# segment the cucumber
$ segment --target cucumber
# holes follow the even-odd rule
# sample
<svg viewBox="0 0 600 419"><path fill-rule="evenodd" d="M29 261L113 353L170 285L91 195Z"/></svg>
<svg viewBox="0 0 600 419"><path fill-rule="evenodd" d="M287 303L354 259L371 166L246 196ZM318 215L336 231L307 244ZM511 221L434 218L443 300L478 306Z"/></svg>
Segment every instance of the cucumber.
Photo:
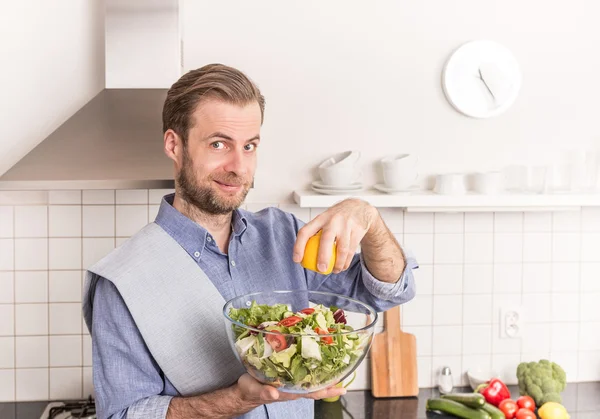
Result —
<svg viewBox="0 0 600 419"><path fill-rule="evenodd" d="M464 405L475 409L483 407L486 402L485 398L482 394L472 393L453 393L451 394L445 394L441 396L442 399L446 399L458 402Z"/></svg>
<svg viewBox="0 0 600 419"><path fill-rule="evenodd" d="M480 408L482 409L488 413L491 417L491 419L505 419L505 415L504 414L501 410L494 406L489 403L485 403L483 407Z"/></svg>
<svg viewBox="0 0 600 419"><path fill-rule="evenodd" d="M430 411L431 410L439 411L445 413L464 419L491 419L490 415L486 412L482 410L473 409L455 401L446 399L428 399L426 403L426 410Z"/></svg>

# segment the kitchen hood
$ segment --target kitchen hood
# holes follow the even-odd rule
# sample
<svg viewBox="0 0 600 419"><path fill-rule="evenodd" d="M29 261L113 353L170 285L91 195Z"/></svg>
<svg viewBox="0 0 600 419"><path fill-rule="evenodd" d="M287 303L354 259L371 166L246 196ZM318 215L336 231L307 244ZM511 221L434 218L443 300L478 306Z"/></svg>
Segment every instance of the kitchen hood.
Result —
<svg viewBox="0 0 600 419"><path fill-rule="evenodd" d="M0 178L0 190L89 189L140 189L173 188L173 162L163 153L162 108L168 89L104 89L4 174Z"/></svg>

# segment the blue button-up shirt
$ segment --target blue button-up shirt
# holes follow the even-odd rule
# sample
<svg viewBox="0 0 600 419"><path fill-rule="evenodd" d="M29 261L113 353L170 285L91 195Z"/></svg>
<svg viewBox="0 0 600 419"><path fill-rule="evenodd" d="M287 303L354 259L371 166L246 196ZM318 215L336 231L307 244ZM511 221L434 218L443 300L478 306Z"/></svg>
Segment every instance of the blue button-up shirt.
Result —
<svg viewBox="0 0 600 419"><path fill-rule="evenodd" d="M232 232L228 246L228 255L221 251L207 230L182 214L172 206L174 194L163 197L155 222L169 234L198 264L226 300L251 292L279 289L305 289L327 291L353 297L371 305L379 312L411 300L416 292L412 270L417 267L415 260L409 257L406 268L398 282L392 284L379 281L370 274L361 258L360 252L356 254L348 270L337 274L323 275L303 268L292 260L292 251L298 230L304 223L291 214L275 208L268 208L256 213L239 210L232 212ZM96 286L94 298L92 343L93 357L93 376L98 414L98 418L164 418L172 397L181 396L159 367L147 347L125 303L114 284L101 277ZM313 412L313 400L301 399L290 402L280 402L290 406L286 411L286 419L306 419L306 411ZM261 406L241 417L246 419L269 418L267 407Z"/></svg>

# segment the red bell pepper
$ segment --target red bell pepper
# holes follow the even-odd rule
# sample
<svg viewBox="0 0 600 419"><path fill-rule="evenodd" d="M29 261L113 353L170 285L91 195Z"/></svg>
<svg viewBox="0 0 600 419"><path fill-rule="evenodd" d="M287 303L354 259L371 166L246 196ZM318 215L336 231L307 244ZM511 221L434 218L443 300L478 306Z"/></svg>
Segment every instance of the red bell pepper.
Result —
<svg viewBox="0 0 600 419"><path fill-rule="evenodd" d="M497 407L503 400L510 398L511 394L506 385L498 378L494 378L487 383L478 386L475 392L481 393L483 395L487 402Z"/></svg>

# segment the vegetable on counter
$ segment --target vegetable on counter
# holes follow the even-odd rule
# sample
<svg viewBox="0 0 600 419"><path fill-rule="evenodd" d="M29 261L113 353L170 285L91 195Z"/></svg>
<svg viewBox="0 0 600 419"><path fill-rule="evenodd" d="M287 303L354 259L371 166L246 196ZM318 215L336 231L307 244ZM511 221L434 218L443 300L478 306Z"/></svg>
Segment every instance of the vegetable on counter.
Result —
<svg viewBox="0 0 600 419"><path fill-rule="evenodd" d="M537 418L536 414L532 411L528 409L522 408L521 408L516 412L515 417L515 419L537 419Z"/></svg>
<svg viewBox="0 0 600 419"><path fill-rule="evenodd" d="M437 398L426 400L426 411L436 411L455 416L464 419L491 419L491 416L486 411L479 409L474 409L452 400Z"/></svg>
<svg viewBox="0 0 600 419"><path fill-rule="evenodd" d="M561 404L554 402L547 402L538 409L538 414L541 419L570 419L570 416L565 408Z"/></svg>
<svg viewBox="0 0 600 419"><path fill-rule="evenodd" d="M543 359L538 362L524 362L519 364L517 370L517 378L521 395L527 395L532 397L538 407L543 405L548 402L563 403L560 394L566 387L566 375L563 369L556 363Z"/></svg>
<svg viewBox="0 0 600 419"><path fill-rule="evenodd" d="M487 383L485 383L477 387L475 391L482 394L485 398L487 402L495 406L499 406L502 401L510 398L510 392L505 384L498 378L494 378Z"/></svg>
<svg viewBox="0 0 600 419"><path fill-rule="evenodd" d="M515 401L514 401L510 399L506 399L501 402L500 403L498 407L504 414L506 419L513 419L519 408Z"/></svg>
<svg viewBox="0 0 600 419"><path fill-rule="evenodd" d="M482 408L486 402L484 396L480 394L476 393L449 393L441 396L442 399L446 399L458 402L468 407L475 408Z"/></svg>
<svg viewBox="0 0 600 419"><path fill-rule="evenodd" d="M491 419L505 419L505 415L504 414L501 410L494 406L489 403L486 402L482 408L485 411L490 415Z"/></svg>
<svg viewBox="0 0 600 419"><path fill-rule="evenodd" d="M534 412L535 412L536 405L535 407L535 401L529 396L521 396L516 401L519 408L524 408Z"/></svg>

